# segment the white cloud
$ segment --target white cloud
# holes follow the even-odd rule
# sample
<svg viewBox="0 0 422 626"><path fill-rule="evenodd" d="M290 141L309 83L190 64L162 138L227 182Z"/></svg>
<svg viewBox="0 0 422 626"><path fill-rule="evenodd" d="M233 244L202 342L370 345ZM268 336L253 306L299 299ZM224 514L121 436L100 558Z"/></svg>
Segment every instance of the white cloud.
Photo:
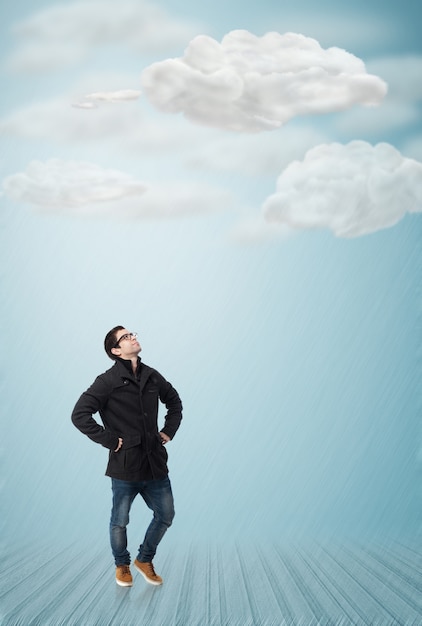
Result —
<svg viewBox="0 0 422 626"><path fill-rule="evenodd" d="M25 171L6 177L3 182L3 191L7 196L16 201L29 204L44 212L84 216L114 216L128 218L161 218L182 217L188 215L200 215L235 208L235 201L231 193L202 183L162 182L145 184L120 171L105 169L90 163L52 159L46 162L32 161Z"/></svg>
<svg viewBox="0 0 422 626"><path fill-rule="evenodd" d="M295 116L344 110L356 103L371 105L379 104L386 92L386 85L379 77L368 74L362 61L346 51L336 48L322 49L317 41L295 33L278 34L274 32L258 37L247 31L231 31L220 43L205 35L196 37L191 41L182 58L155 63L144 70L141 79L144 93L158 109L173 113L181 112L193 122L239 132L255 132L277 128Z"/></svg>
<svg viewBox="0 0 422 626"><path fill-rule="evenodd" d="M353 141L345 146L336 143L317 146L308 152L303 161L290 164L279 177L276 192L264 202L263 211L267 220L282 223L296 229L329 228L339 237L356 237L395 225L407 212L422 212L422 163L405 158L391 145L383 143L374 146L362 141Z"/></svg>
<svg viewBox="0 0 422 626"><path fill-rule="evenodd" d="M139 99L141 92L137 90L127 89L125 90L114 91L100 92L95 92L90 94L84 95L86 100L115 103L120 102L135 100Z"/></svg>
<svg viewBox="0 0 422 626"><path fill-rule="evenodd" d="M82 101L80 102L76 102L72 103L72 107L76 108L85 109L93 109L98 108L98 106L95 102L89 101Z"/></svg>
<svg viewBox="0 0 422 626"><path fill-rule="evenodd" d="M6 194L11 198L18 201L34 205L42 209L57 208L76 208L95 203L104 203L130 196L138 196L146 191L145 185L119 170L105 169L91 163L52 159L45 162L33 161L29 164L25 172L21 172L7 177L3 182L3 188Z"/></svg>
<svg viewBox="0 0 422 626"><path fill-rule="evenodd" d="M141 92L136 90L125 89L127 90L94 92L85 95L83 100L72 103L73 108L90 109L98 108L98 102L112 103L117 103L131 101L139 99Z"/></svg>
<svg viewBox="0 0 422 626"><path fill-rule="evenodd" d="M38 12L15 26L14 31L22 43L7 61L8 68L15 71L30 71L51 70L83 61L97 47L109 44L123 44L136 51L143 53L153 53L170 51L181 47L201 28L199 24L174 18L154 3L143 0L80 0L63 4L54 4Z"/></svg>

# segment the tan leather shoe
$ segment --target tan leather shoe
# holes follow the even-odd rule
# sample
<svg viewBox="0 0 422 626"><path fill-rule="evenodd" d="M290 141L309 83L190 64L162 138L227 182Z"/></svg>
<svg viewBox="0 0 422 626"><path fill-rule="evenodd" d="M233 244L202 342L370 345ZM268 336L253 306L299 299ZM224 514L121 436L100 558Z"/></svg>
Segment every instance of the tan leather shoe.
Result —
<svg viewBox="0 0 422 626"><path fill-rule="evenodd" d="M141 562L135 559L134 564L135 568L142 574L147 582L153 585L160 585L163 583L163 579L160 576L156 574L152 562Z"/></svg>
<svg viewBox="0 0 422 626"><path fill-rule="evenodd" d="M121 586L132 586L133 581L129 565L121 565L116 567L116 583Z"/></svg>

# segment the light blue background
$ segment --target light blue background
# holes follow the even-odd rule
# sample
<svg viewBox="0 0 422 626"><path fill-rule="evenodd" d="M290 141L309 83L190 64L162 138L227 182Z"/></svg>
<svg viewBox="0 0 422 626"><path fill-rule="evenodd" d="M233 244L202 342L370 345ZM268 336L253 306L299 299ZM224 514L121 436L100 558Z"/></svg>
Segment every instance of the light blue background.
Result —
<svg viewBox="0 0 422 626"><path fill-rule="evenodd" d="M157 368L179 390L185 409L183 425L168 450L177 511L172 538L231 541L241 537L276 541L293 536L413 536L420 531L421 480L421 217L409 215L394 227L353 240L337 239L329 232L306 232L286 240L239 246L227 236L235 220L233 213L170 220L142 221L43 214L2 197L3 305L2 448L5 543L52 539L57 542L103 537L106 545L110 497L109 479L104 476L107 452L83 437L70 423L70 413L81 392L110 364L101 345L106 331L117 323L139 333L143 361ZM233 28L246 28L258 34L274 29L283 32L316 8L315 3L214 2L210 5L186 2L162 2L173 15L200 19L217 39ZM378 56L420 54L419 7L413 2L332 3L318 2L318 19L355 15L363 22L372 15L389 24L392 36L361 41L356 32L353 53L367 61ZM3 73L3 116L22 105L61 93L81 75L104 69L112 57L117 71L141 71L147 60L116 49L99 51L87 64L40 76ZM138 158L85 143L73 144L3 137L2 177L24 169L31 159L59 158L85 160L137 174ZM238 175L192 172L195 176L225 185L256 210L275 187L274 176L256 180ZM14 42L6 27L49 3L40 1L3 6L3 52L10 50ZM420 121L367 140L389 142L399 148L420 130ZM177 154L154 160L152 167L178 170ZM323 129L331 122L328 116L302 122ZM132 513L143 529L146 517L140 502ZM338 140L368 139L364 133Z"/></svg>

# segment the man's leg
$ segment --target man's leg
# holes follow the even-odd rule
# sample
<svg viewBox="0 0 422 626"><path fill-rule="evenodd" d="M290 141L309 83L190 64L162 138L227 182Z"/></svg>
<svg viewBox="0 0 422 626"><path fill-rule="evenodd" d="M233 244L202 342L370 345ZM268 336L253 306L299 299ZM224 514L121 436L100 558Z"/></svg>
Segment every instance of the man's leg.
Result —
<svg viewBox="0 0 422 626"><path fill-rule="evenodd" d="M116 566L126 565L130 565L130 555L127 549L127 536L126 527L129 522L129 514L132 503L138 492L138 483L111 478L112 482L113 502L110 521L110 539L111 547Z"/></svg>
<svg viewBox="0 0 422 626"><path fill-rule="evenodd" d="M140 546L137 560L141 562L151 562L155 555L158 545L165 533L172 523L175 514L174 509L174 503L170 480L167 476L165 479L145 481L142 485L140 492L147 505L153 512L153 518L148 528L143 542Z"/></svg>
<svg viewBox="0 0 422 626"><path fill-rule="evenodd" d="M153 518L146 532L143 544L140 545L138 555L135 561L135 567L144 577L149 583L157 585L162 583L162 578L155 573L152 563L154 557L159 543L172 522L174 517L174 504L170 481L167 476L165 479L146 481L142 483L142 487L139 492L141 494L147 505L153 512Z"/></svg>

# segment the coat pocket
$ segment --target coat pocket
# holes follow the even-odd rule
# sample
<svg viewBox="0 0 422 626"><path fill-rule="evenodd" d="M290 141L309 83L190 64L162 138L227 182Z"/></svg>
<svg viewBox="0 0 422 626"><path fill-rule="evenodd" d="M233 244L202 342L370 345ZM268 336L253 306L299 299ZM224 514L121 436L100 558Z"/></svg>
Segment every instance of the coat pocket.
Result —
<svg viewBox="0 0 422 626"><path fill-rule="evenodd" d="M122 451L123 455L123 468L126 472L130 472L139 470L141 466L141 446L135 446Z"/></svg>
<svg viewBox="0 0 422 626"><path fill-rule="evenodd" d="M141 446L136 446L126 449L120 449L117 453L111 450L109 456L108 471L114 474L124 474L138 471L141 467Z"/></svg>

